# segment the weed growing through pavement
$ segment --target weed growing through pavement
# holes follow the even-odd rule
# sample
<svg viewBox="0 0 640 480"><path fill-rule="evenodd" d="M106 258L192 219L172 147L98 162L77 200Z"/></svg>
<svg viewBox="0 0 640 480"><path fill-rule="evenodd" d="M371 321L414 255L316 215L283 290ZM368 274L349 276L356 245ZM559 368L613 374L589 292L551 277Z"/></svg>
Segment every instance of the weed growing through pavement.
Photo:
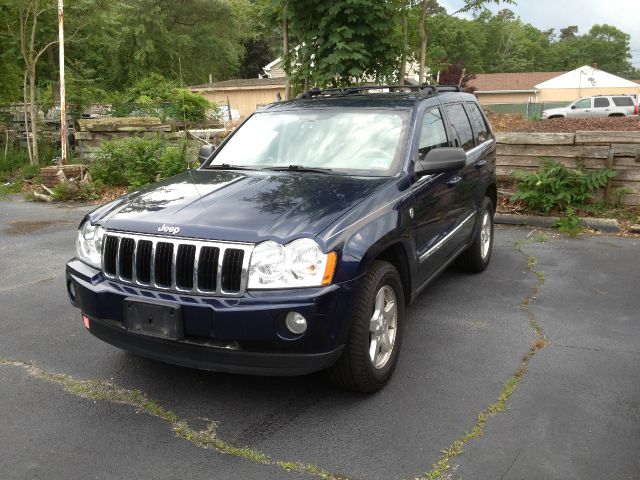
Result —
<svg viewBox="0 0 640 480"><path fill-rule="evenodd" d="M547 340L542 327L529 307L536 297L545 280L544 271L537 271L537 259L529 255L527 259L528 270L536 275L537 281L529 294L523 300L520 306L522 310L526 312L529 320L529 324L534 334L534 339L529 349L523 356L520 363L512 375L503 384L497 399L477 415L475 423L471 429L456 440L447 448L441 451L441 458L433 465L431 470L416 478L416 480L443 480L451 477L451 473L457 466L451 465L451 461L462 453L464 445L472 439L482 435L487 421L491 417L505 410L508 401L520 384L527 370L531 359L538 351L546 346ZM523 241L514 242L514 249L524 255L522 246L534 243L547 241L546 235L538 235Z"/></svg>

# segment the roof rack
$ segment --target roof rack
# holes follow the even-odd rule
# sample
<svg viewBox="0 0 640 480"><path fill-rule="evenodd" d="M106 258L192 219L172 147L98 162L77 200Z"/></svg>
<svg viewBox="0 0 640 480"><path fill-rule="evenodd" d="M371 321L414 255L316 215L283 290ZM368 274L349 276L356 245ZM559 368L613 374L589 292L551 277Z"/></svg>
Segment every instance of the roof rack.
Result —
<svg viewBox="0 0 640 480"><path fill-rule="evenodd" d="M320 97L345 96L362 94L366 94L373 90L388 90L392 92L397 92L402 93L408 91L408 93L414 92L423 97L443 92L463 92L463 89L457 85L441 85L423 84L421 85L365 85L324 89L314 88L299 94L295 99L308 99Z"/></svg>

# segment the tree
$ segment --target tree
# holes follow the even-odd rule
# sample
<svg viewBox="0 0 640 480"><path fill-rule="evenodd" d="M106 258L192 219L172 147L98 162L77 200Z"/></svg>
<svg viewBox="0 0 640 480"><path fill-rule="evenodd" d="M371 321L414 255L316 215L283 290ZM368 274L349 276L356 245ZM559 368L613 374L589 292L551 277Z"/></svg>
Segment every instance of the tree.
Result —
<svg viewBox="0 0 640 480"><path fill-rule="evenodd" d="M306 83L317 86L341 86L363 81L368 78L379 80L394 78L397 74L398 53L401 49L401 39L394 23L389 21L397 12L397 0L340 0L329 2L317 2L313 0L298 0L294 2L281 1L276 6L283 20L283 26L288 28L292 48L284 48L285 68L291 76L293 82L300 86Z"/></svg>
<svg viewBox="0 0 640 480"><path fill-rule="evenodd" d="M425 79L426 55L428 38L425 23L428 16L440 13L439 6L436 0L421 0L421 12L419 24L420 44L420 52L419 83L424 83ZM468 12L476 12L480 11L488 4L513 4L514 0L464 0L464 5L458 10L452 13L451 15Z"/></svg>

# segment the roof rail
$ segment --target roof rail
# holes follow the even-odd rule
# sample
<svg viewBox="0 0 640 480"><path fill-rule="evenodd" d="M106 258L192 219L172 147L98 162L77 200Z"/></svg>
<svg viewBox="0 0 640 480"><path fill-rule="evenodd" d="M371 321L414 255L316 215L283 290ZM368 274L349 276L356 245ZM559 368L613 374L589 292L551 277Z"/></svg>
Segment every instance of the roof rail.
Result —
<svg viewBox="0 0 640 480"><path fill-rule="evenodd" d="M418 93L422 98L431 95L442 92L463 92L463 89L457 85L434 85L430 84L414 85L365 85L344 87L321 89L317 87L301 93L295 99L308 99L320 97L345 96L363 94L367 94L372 90L387 90L400 93L409 93L413 92Z"/></svg>

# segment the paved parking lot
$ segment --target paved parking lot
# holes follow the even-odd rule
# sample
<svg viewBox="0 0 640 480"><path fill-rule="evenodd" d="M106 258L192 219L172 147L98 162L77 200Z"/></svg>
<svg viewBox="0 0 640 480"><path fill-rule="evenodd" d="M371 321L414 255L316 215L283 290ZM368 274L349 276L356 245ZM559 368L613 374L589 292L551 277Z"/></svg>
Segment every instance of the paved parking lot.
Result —
<svg viewBox="0 0 640 480"><path fill-rule="evenodd" d="M282 479L311 478L386 479L436 478L495 479L529 479L640 478L640 294L640 242L638 238L594 237L571 239L549 235L544 243L527 229L498 228L492 265L479 277L449 270L409 308L406 335L398 367L390 384L373 397L338 391L320 374L294 378L267 378L218 374L186 369L139 358L98 341L84 330L78 311L69 305L64 288L64 262L73 255L76 226L86 209L13 202L0 203L0 477L10 479L36 478L159 479Z"/></svg>

